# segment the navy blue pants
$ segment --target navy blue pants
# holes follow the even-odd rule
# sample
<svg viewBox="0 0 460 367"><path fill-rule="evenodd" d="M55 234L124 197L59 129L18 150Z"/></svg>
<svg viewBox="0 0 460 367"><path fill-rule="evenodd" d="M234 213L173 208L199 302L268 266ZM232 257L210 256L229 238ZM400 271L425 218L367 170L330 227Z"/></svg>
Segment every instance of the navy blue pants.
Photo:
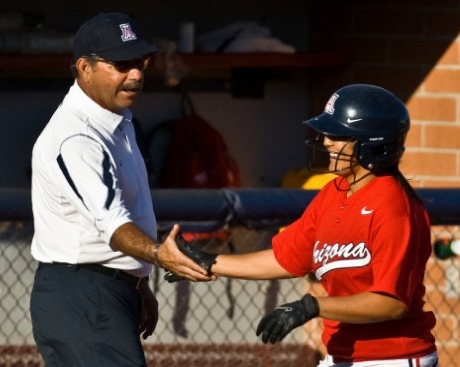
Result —
<svg viewBox="0 0 460 367"><path fill-rule="evenodd" d="M138 330L140 306L140 297L134 285L120 279L115 279L109 275L73 265L38 264L31 296L31 314L34 338L40 353L48 367L146 367L146 362Z"/></svg>

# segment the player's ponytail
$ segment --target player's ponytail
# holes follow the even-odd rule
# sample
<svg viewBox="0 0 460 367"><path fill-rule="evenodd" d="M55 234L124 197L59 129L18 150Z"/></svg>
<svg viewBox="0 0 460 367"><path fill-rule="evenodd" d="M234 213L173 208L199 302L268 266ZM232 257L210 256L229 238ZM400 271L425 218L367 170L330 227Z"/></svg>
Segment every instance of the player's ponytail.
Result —
<svg viewBox="0 0 460 367"><path fill-rule="evenodd" d="M414 198L418 201L423 205L424 205L423 201L422 200L419 196L406 178L401 172L399 169L398 164L397 164L390 166L387 171L389 173L397 179L397 180L401 185L405 191L408 198Z"/></svg>

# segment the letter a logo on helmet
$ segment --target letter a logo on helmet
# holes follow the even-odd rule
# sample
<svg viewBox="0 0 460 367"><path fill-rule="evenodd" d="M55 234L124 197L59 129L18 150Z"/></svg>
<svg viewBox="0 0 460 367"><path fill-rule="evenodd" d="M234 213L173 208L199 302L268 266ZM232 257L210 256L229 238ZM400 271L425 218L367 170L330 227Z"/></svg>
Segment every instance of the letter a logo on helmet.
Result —
<svg viewBox="0 0 460 367"><path fill-rule="evenodd" d="M334 112L335 111L334 106L335 102L339 96L338 94L334 93L330 98L326 104L324 111L325 112L332 115Z"/></svg>

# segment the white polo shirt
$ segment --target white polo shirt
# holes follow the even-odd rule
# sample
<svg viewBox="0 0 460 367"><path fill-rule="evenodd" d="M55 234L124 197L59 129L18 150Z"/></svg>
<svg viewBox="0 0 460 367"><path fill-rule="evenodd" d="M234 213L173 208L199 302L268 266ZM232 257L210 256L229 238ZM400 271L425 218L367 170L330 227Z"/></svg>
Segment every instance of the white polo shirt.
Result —
<svg viewBox="0 0 460 367"><path fill-rule="evenodd" d="M136 143L131 111L127 109L120 116L101 107L86 95L75 82L34 145L32 156L32 202L35 232L32 243L32 255L36 260L45 262L84 263L97 263L110 267L121 269L140 277L146 276L152 271L152 265L113 249L109 246L111 237L115 230L124 223L133 222L152 238L156 240L157 226L144 161Z"/></svg>

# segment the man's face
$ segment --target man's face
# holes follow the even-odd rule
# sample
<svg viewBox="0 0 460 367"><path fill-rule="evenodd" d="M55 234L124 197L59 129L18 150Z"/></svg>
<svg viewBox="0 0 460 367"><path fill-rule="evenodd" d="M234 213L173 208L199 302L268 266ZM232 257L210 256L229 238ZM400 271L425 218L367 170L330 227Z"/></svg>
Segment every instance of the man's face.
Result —
<svg viewBox="0 0 460 367"><path fill-rule="evenodd" d="M111 62L100 58L96 58L91 62L87 59L80 59L81 65L79 83L87 95L102 107L115 113L119 113L123 109L131 106L142 90L144 75L144 69L148 63L148 59L143 59L129 60L118 62Z"/></svg>

